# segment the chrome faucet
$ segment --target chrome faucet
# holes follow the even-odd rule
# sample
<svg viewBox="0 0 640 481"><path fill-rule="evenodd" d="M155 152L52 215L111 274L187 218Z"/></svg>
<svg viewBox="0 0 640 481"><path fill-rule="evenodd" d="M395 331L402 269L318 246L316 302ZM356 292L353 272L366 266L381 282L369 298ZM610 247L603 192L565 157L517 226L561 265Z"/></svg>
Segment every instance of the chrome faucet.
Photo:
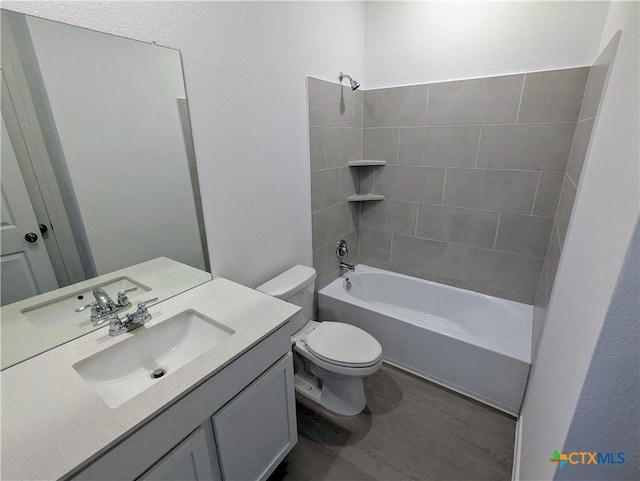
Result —
<svg viewBox="0 0 640 481"><path fill-rule="evenodd" d="M344 262L345 261L341 261L339 267L341 271L348 271L355 272L355 266L352 265Z"/></svg>
<svg viewBox="0 0 640 481"><path fill-rule="evenodd" d="M103 288L97 288L92 291L96 302L91 304L91 320L94 326L99 326L110 320L110 317L118 313L131 307L131 303L126 294L129 290L122 290L117 293L117 301L115 303Z"/></svg>
<svg viewBox="0 0 640 481"><path fill-rule="evenodd" d="M156 299L153 299L148 301L139 303L135 312L127 315L124 318L120 319L117 314L112 314L108 316L109 322L109 336L117 336L123 333L137 329L143 325L152 318L146 306L146 302L150 302Z"/></svg>
<svg viewBox="0 0 640 481"><path fill-rule="evenodd" d="M93 290L93 294L96 300L97 306L101 311L105 312L113 310L115 307L115 303L107 293L101 288L97 288Z"/></svg>
<svg viewBox="0 0 640 481"><path fill-rule="evenodd" d="M118 291L118 303L114 302L104 289L100 288L93 289L93 293L95 302L91 309L91 320L94 326L99 326L108 321L110 316L114 315L121 311L130 307L131 303L126 295L125 291Z"/></svg>

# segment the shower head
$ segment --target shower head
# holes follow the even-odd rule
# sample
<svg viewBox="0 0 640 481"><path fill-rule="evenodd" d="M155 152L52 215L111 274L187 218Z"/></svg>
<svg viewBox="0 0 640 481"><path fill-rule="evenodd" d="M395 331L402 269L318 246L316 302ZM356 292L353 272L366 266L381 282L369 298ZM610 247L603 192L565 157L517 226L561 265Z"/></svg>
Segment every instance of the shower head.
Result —
<svg viewBox="0 0 640 481"><path fill-rule="evenodd" d="M344 74L340 71L339 78L340 83L341 85L344 78L345 78L349 79L351 88L354 91L360 87L360 83L353 79L350 75Z"/></svg>

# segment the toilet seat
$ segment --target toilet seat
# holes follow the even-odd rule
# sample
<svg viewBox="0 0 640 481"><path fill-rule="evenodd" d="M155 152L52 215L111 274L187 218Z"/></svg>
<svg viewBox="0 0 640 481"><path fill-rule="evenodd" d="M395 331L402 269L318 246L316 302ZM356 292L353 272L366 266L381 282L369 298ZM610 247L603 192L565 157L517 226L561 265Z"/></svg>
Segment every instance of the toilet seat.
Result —
<svg viewBox="0 0 640 481"><path fill-rule="evenodd" d="M379 363L382 355L382 347L376 339L365 331L355 326L346 323L325 321L319 324L305 339L306 346L310 353L328 363L339 366L357 368L368 367Z"/></svg>

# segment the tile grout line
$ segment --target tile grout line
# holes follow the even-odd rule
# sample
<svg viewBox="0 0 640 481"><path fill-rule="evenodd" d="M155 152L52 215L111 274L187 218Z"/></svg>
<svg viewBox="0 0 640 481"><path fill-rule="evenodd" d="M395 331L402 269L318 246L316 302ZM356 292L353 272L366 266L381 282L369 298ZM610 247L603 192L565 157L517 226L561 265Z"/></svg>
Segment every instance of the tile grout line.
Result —
<svg viewBox="0 0 640 481"><path fill-rule="evenodd" d="M537 174L543 172L549 173L564 174L565 170L529 169L497 168L479 167L481 168L456 166L434 165L412 164L401 164L387 163L387 166L398 167L406 167L430 169L444 169L467 170L475 171L480 170L484 171L507 172L514 172L533 173ZM361 167L384 167L382 166L354 166L343 165L339 166L333 166L322 169L315 169L310 172L317 172L346 167L352 168Z"/></svg>
<svg viewBox="0 0 640 481"><path fill-rule="evenodd" d="M355 264L359 263L360 260L362 256L361 253L361 241L360 228L360 224L361 218L360 220L361 208L361 204L363 203L359 203L358 207L357 205L358 211L358 224L357 229L355 229L356 234L358 243L358 257L357 261L359 261Z"/></svg>
<svg viewBox="0 0 640 481"><path fill-rule="evenodd" d="M418 202L416 205L416 216L414 230L414 237L417 237L417 232L419 213L419 209L420 205Z"/></svg>
<svg viewBox="0 0 640 481"><path fill-rule="evenodd" d="M484 251L521 257L523 258L544 261L545 257L541 257L529 254L524 254L520 252L517 252L500 249L496 249L488 247L465 244L434 238L418 236L413 236L405 234L394 234L419 240L425 240L449 246L454 246L463 248L464 250L473 249ZM379 233L384 231L375 231Z"/></svg>
<svg viewBox="0 0 640 481"><path fill-rule="evenodd" d="M519 123L519 118L521 107L523 96L526 80L527 74L525 71L523 78L520 96L516 118L515 124Z"/></svg>
<svg viewBox="0 0 640 481"><path fill-rule="evenodd" d="M443 184L443 189L441 201L440 205L444 206L444 200L446 187L447 173L448 168L445 168Z"/></svg>
<svg viewBox="0 0 640 481"><path fill-rule="evenodd" d="M324 147L323 145L324 157L324 165L325 169L327 169L329 159L328 150L328 135L327 130L325 127L323 130L323 141Z"/></svg>
<svg viewBox="0 0 640 481"><path fill-rule="evenodd" d="M549 271L548 267L546 263L546 256L545 258L545 262L543 265L545 288L545 302L548 306L550 298L549 283ZM535 304L535 300L534 298L534 302Z"/></svg>
<svg viewBox="0 0 640 481"><path fill-rule="evenodd" d="M345 200L336 204L331 205L327 207L322 208L315 211L312 211L312 214L315 214L323 212L336 207L344 204L348 205L351 203L345 199Z"/></svg>
<svg viewBox="0 0 640 481"><path fill-rule="evenodd" d="M424 125L427 126L428 124L428 115L430 95L430 87L431 86L427 85L427 97L426 102L425 117L425 121Z"/></svg>
<svg viewBox="0 0 640 481"><path fill-rule="evenodd" d="M400 165L400 131L398 128L398 137L397 146L397 150L396 155L397 153L395 165Z"/></svg>
<svg viewBox="0 0 640 481"><path fill-rule="evenodd" d="M389 260L389 264L391 264L393 248L393 245L394 233L391 233L390 248Z"/></svg>
<svg viewBox="0 0 640 481"><path fill-rule="evenodd" d="M562 176L562 182L560 192L554 214L554 219L557 219L559 212L560 203L563 197L563 193L565 193L566 185L565 176L568 177L568 175L566 171L565 171Z"/></svg>
<svg viewBox="0 0 640 481"><path fill-rule="evenodd" d="M390 202L408 204L412 204L428 206L442 207L446 207L450 209L468 210L476 212L497 213L501 213L539 218L554 219L554 215L529 214L528 212L516 211L498 211L500 210L482 208L465 206L424 202L397 200L386 199Z"/></svg>
<svg viewBox="0 0 640 481"><path fill-rule="evenodd" d="M497 240L500 224L500 223L502 212L499 212L499 214L496 229L496 233L494 239L493 248L491 249L495 251Z"/></svg>
<svg viewBox="0 0 640 481"><path fill-rule="evenodd" d="M541 179L542 171L541 171L539 176L535 192L534 196L531 210L530 214L533 215L534 213L535 205L537 200L537 196L538 194L541 181Z"/></svg>
<svg viewBox="0 0 640 481"><path fill-rule="evenodd" d="M523 124L524 125L549 124L574 124L595 118L595 116L591 116L591 117L579 120L578 119L570 120L551 120L518 122L514 121L504 122L487 122L465 123L434 124L426 125L417 124L415 125L381 125L362 127L364 130L381 129L407 129L426 128L433 129L442 128L465 127L492 126L506 126ZM354 127L318 125L311 125L309 127L320 128L348 129Z"/></svg>
<svg viewBox="0 0 640 481"><path fill-rule="evenodd" d="M358 240L358 255L359 259L361 257L361 253L360 249L361 245L361 236L360 231L361 233L362 213L362 202L360 202L358 206L358 226L357 230Z"/></svg>
<svg viewBox="0 0 640 481"><path fill-rule="evenodd" d="M558 217L554 218L554 226L556 233L556 239L558 243L560 252L562 252L563 247L561 242L559 234L559 230L557 222L557 218Z"/></svg>
<svg viewBox="0 0 640 481"><path fill-rule="evenodd" d="M373 168L372 170L373 182L372 180L371 192L374 193L376 192L377 176L377 169Z"/></svg>
<svg viewBox="0 0 640 481"><path fill-rule="evenodd" d="M478 164L480 148L482 135L483 126L481 124L480 129L478 143L476 154L475 162L475 166L476 170L478 168Z"/></svg>
<svg viewBox="0 0 640 481"><path fill-rule="evenodd" d="M577 186L571 177L571 176L568 171L564 173L566 173L567 177L568 178L572 185L576 190L577 192Z"/></svg>
<svg viewBox="0 0 640 481"><path fill-rule="evenodd" d="M521 257L527 259L532 259L544 262L546 255L543 257L505 250L494 249L490 247L481 246L457 243L440 239L420 236L415 236L405 233L396 233L375 228L366 228L365 230L381 234L389 234L393 236L399 235L398 236L419 240L424 240L435 243L451 246L459 247L466 251L469 249L473 249L483 251Z"/></svg>

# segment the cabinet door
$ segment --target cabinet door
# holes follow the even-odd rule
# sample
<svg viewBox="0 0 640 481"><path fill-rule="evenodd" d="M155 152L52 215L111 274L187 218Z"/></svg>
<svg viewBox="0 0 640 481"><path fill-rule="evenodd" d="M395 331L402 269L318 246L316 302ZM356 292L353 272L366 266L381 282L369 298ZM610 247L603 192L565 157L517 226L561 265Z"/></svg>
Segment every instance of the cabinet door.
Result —
<svg viewBox="0 0 640 481"><path fill-rule="evenodd" d="M297 434L292 355L290 352L233 399L212 417L223 478L228 481L250 481L266 479L297 442Z"/></svg>
<svg viewBox="0 0 640 481"><path fill-rule="evenodd" d="M201 426L139 478L138 481L200 481L221 480L219 475L214 476L214 470L211 466L216 464L215 453L215 447L213 443L213 436L211 432L207 433L206 429L211 430L209 422Z"/></svg>

